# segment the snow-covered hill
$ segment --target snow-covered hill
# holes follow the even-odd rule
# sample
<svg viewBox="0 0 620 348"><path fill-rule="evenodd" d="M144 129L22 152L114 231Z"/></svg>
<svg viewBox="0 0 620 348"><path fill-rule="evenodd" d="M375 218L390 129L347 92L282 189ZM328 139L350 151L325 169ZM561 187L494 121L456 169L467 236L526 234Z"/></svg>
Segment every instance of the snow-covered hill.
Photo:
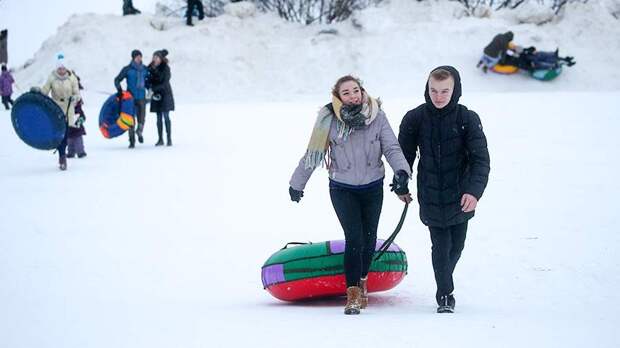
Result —
<svg viewBox="0 0 620 348"><path fill-rule="evenodd" d="M182 19L165 19L147 15L132 17L96 14L74 15L48 39L34 57L31 65L17 74L20 85L28 86L42 83L53 67L56 53L63 50L69 65L79 73L90 90L111 91L114 75L127 63L132 49L139 48L148 56L156 49L167 48L170 52L174 88L179 99L187 102L228 100L242 95L242 99L263 100L281 100L325 94L335 77L348 73L359 75L376 94L405 97L418 93L429 70L438 65L451 64L462 70L466 91L580 91L620 89L620 67L617 63L620 46L620 22L611 15L606 7L595 2L567 6L564 16L546 25L518 24L523 18L523 12L500 12L489 18L462 17L462 6L452 2L414 2L406 0L393 0L380 6L366 9L350 21L334 25L308 26L285 22L274 15L259 13L244 19L228 14L201 22L194 28L184 27ZM541 83L524 75L512 76L485 75L474 68L482 49L495 34L509 30L515 31L517 42L525 46L533 45L544 50L554 50L559 47L561 54L575 56L578 64L566 70L560 78L550 83ZM320 33L333 28L338 34Z"/></svg>

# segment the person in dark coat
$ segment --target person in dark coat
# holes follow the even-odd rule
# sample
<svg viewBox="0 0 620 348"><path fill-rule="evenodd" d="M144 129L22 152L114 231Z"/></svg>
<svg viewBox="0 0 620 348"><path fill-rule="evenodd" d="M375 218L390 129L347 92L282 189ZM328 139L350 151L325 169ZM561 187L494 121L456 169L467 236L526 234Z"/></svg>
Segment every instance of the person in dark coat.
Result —
<svg viewBox="0 0 620 348"><path fill-rule="evenodd" d="M132 0L123 0L123 14L124 16L129 15L134 15L142 13L133 6Z"/></svg>
<svg viewBox="0 0 620 348"><path fill-rule="evenodd" d="M420 209L420 220L429 228L432 244L432 260L437 286L436 299L439 306L437 312L453 312L455 306L453 277L453 273L464 246L468 222L474 215L475 209L487 185L490 168L490 162L486 138L478 115L457 102L461 95L461 81L458 71L450 66L441 66L432 71L425 87L425 103L406 113L401 123L398 140L409 164L412 168L418 153L419 159L417 170L417 193Z"/></svg>
<svg viewBox="0 0 620 348"><path fill-rule="evenodd" d="M151 104L150 111L157 114L157 120L158 142L154 145L159 146L164 145L163 138L163 123L165 123L167 138L167 146L172 146L171 135L171 123L169 113L175 109L174 99L170 81L171 77L171 73L167 57L168 51L164 49L154 52L152 61L149 66L148 84L153 94L151 100Z"/></svg>
<svg viewBox="0 0 620 348"><path fill-rule="evenodd" d="M478 63L477 67L482 67L484 73L486 73L488 69L490 69L497 65L509 49L519 51L519 47L512 43L514 36L513 31L509 31L502 34L497 34L492 40L484 49L482 57Z"/></svg>
<svg viewBox="0 0 620 348"><path fill-rule="evenodd" d="M192 19L194 11L195 10L199 11L198 12L198 20L203 20L204 18L204 7L201 0L188 0L187 3L187 9L186 16L187 20L186 24L189 26L193 26Z"/></svg>
<svg viewBox="0 0 620 348"><path fill-rule="evenodd" d="M10 110L9 103L12 107L14 103L11 97L13 92L13 84L15 83L14 79L12 75L8 70L7 65L1 65L0 82L0 94L2 102L6 110Z"/></svg>
<svg viewBox="0 0 620 348"><path fill-rule="evenodd" d="M133 98L136 112L136 117L138 122L137 131L135 125L128 129L129 139L129 148L135 148L135 135L138 134L138 143L143 143L143 133L145 121L146 97L146 83L148 71L147 67L142 64L142 52L136 49L131 52L132 60L129 65L125 66L119 73L114 80L118 98L121 98L123 91L121 85L122 80L126 80L127 89L131 94Z"/></svg>

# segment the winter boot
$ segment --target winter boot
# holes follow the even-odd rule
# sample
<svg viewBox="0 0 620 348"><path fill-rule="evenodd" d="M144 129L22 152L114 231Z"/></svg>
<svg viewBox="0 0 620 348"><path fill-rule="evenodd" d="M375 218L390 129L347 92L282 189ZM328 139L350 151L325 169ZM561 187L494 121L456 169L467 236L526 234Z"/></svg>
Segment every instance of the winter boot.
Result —
<svg viewBox="0 0 620 348"><path fill-rule="evenodd" d="M163 138L163 127L162 122L157 121L159 122L157 122L158 142L154 145L156 146L160 146L164 145Z"/></svg>
<svg viewBox="0 0 620 348"><path fill-rule="evenodd" d="M167 138L167 146L172 146L171 135L171 122L170 120L166 120L165 122Z"/></svg>
<svg viewBox="0 0 620 348"><path fill-rule="evenodd" d="M361 305L361 309L365 309L368 305L369 299L368 300L368 295L367 286L368 276L365 277L360 279L360 286L362 291L361 294L361 300L360 298Z"/></svg>
<svg viewBox="0 0 620 348"><path fill-rule="evenodd" d="M452 295L443 295L438 299L438 304L437 313L454 313L454 305L455 303L454 298ZM450 297L452 296L452 306L451 303Z"/></svg>
<svg viewBox="0 0 620 348"><path fill-rule="evenodd" d="M349 315L353 315L360 314L361 306L361 297L362 289L356 286L352 286L347 288L347 300L344 311L344 314Z"/></svg>
<svg viewBox="0 0 620 348"><path fill-rule="evenodd" d="M82 153L78 153L77 157L79 158L83 158L87 156L87 153L83 152Z"/></svg>
<svg viewBox="0 0 620 348"><path fill-rule="evenodd" d="M65 171L67 168L67 157L65 156L60 156L59 159L59 168L61 171Z"/></svg>
<svg viewBox="0 0 620 348"><path fill-rule="evenodd" d="M139 125L137 130L136 132L138 136L138 142L142 144L144 141L143 134L142 125Z"/></svg>

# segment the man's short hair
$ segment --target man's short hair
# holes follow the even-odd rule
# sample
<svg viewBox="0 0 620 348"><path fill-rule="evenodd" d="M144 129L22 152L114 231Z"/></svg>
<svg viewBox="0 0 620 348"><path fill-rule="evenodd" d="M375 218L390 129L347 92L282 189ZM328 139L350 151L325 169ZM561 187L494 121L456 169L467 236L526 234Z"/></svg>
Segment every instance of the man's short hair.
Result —
<svg viewBox="0 0 620 348"><path fill-rule="evenodd" d="M430 77L438 81L442 81L446 80L451 77L453 77L451 73L447 70L443 69L439 68L441 69L437 69L431 72Z"/></svg>

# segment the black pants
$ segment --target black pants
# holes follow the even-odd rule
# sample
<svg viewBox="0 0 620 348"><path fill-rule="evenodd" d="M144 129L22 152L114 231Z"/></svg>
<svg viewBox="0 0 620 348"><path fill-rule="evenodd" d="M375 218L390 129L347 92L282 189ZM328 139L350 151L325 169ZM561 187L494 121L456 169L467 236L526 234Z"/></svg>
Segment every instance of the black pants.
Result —
<svg viewBox="0 0 620 348"><path fill-rule="evenodd" d="M157 117L157 122L158 136L160 141L162 140L163 126L164 121L165 123L166 130L167 136L167 138L170 142L171 136L171 123L169 115L169 112L158 112L156 113Z"/></svg>
<svg viewBox="0 0 620 348"><path fill-rule="evenodd" d="M187 23L190 24L192 23L192 16L195 9L199 10L198 11L198 19L201 20L204 18L204 8L201 0L188 0L187 10L186 15L187 19Z"/></svg>
<svg viewBox="0 0 620 348"><path fill-rule="evenodd" d="M465 242L467 229L467 221L465 223L444 228L436 227L429 227L432 244L432 260L437 288L436 298L438 302L441 296L450 294L454 291L453 274L454 270L463 250Z"/></svg>
<svg viewBox="0 0 620 348"><path fill-rule="evenodd" d="M2 103L5 107L6 110L8 110L10 109L9 104L12 106L13 106L14 102L11 98L10 94L9 96L3 96L1 97Z"/></svg>
<svg viewBox="0 0 620 348"><path fill-rule="evenodd" d="M60 144L57 148L56 150L58 151L59 159L66 157L66 154L68 142L68 130L67 128L67 133L66 131L63 139Z"/></svg>
<svg viewBox="0 0 620 348"><path fill-rule="evenodd" d="M135 144L135 134L137 130L138 135L142 135L144 127L145 121L145 100L143 99L134 101L136 118L137 120L137 128L135 124L128 131L129 136L130 144Z"/></svg>
<svg viewBox="0 0 620 348"><path fill-rule="evenodd" d="M330 195L332 203L345 234L345 242L344 265L347 287L354 286L359 286L360 278L367 276L375 249L377 237L377 229L382 207L383 197L383 187L379 185L375 187L361 190L353 190L334 187L330 188Z"/></svg>

